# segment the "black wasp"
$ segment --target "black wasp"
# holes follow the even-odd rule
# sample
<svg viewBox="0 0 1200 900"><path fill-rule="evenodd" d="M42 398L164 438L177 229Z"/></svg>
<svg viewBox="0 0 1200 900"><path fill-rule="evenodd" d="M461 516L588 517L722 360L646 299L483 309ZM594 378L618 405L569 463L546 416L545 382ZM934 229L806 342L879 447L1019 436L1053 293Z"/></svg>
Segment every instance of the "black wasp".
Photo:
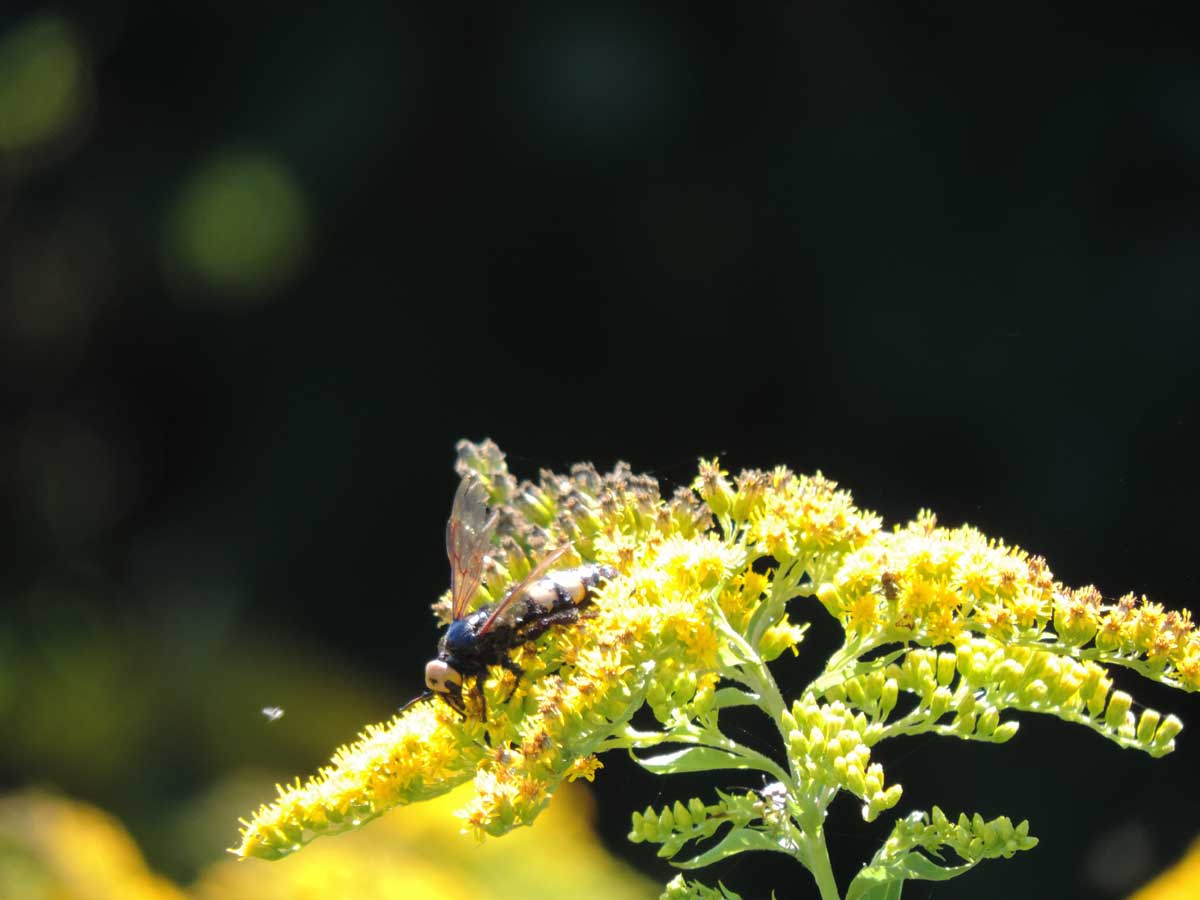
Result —
<svg viewBox="0 0 1200 900"><path fill-rule="evenodd" d="M549 569L571 548L569 543L560 546L547 555L497 603L488 604L467 615L467 605L481 584L483 566L498 518L498 511L488 509L488 491L481 481L470 474L463 479L455 495L446 533L446 547L451 569L451 622L439 642L437 657L426 664L425 679L428 691L407 705L436 694L465 718L464 686L467 679L473 679L472 691L484 720L487 716L482 686L490 666L501 666L519 679L523 673L508 652L538 637L553 626L577 623L581 610L591 602L594 587L618 574L610 565L590 564L548 574Z"/></svg>

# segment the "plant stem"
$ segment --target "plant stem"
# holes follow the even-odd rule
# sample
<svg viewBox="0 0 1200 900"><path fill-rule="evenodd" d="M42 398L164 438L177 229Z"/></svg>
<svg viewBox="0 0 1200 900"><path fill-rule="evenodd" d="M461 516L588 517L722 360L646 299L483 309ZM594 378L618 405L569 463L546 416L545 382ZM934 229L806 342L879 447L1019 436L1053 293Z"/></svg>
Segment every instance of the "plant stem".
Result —
<svg viewBox="0 0 1200 900"><path fill-rule="evenodd" d="M822 900L842 900L834 876L824 836L823 827L818 826L813 832L809 833L805 845L811 873L816 881Z"/></svg>

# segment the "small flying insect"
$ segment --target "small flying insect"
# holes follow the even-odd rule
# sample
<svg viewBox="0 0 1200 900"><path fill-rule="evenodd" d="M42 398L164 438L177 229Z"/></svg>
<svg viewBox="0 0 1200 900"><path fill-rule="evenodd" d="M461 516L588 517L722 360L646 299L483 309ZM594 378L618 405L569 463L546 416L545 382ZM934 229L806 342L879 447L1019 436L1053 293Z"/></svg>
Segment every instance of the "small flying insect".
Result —
<svg viewBox="0 0 1200 900"><path fill-rule="evenodd" d="M616 577L617 571L609 565L590 564L547 574L553 565L571 548L568 542L551 551L497 603L485 605L468 614L467 606L481 583L484 562L498 518L498 511L487 509L488 493L483 483L469 474L458 486L447 525L446 545L451 571L451 622L439 641L437 656L425 668L426 691L401 709L434 695L439 697L463 717L468 716L464 695L467 679L474 679L470 690L485 721L488 715L482 686L489 668L496 665L514 674L518 682L524 672L511 658L508 652L535 639L553 627L575 624L601 581Z"/></svg>
<svg viewBox="0 0 1200 900"><path fill-rule="evenodd" d="M268 722L272 722L276 721L283 717L284 711L281 707L273 706L270 706L262 708L261 712Z"/></svg>

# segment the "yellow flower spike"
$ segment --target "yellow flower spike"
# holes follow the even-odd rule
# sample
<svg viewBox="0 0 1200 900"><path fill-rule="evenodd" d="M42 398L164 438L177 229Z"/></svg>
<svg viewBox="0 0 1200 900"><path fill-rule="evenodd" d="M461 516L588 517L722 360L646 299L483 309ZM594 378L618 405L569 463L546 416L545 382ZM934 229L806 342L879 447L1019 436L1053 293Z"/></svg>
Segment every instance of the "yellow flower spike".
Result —
<svg viewBox="0 0 1200 900"><path fill-rule="evenodd" d="M470 778L482 753L463 747L459 730L449 724L436 708L419 706L381 726L369 726L357 742L337 750L332 765L304 784L279 789L279 800L260 809L243 830L242 842L236 853L243 857L252 855L270 859L289 854L317 833L332 833L352 828L398 804L426 799L447 791ZM381 780L377 773L387 773Z"/></svg>

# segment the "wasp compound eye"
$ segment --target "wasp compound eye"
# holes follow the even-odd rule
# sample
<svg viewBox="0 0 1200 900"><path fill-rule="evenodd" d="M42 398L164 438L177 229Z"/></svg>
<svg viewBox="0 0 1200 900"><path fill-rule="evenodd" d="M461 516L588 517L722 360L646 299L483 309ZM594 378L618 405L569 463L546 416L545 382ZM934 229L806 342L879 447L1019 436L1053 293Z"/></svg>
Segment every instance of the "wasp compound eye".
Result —
<svg viewBox="0 0 1200 900"><path fill-rule="evenodd" d="M428 689L437 693L446 693L449 685L462 685L462 678L459 672L441 660L432 660L426 664L425 679Z"/></svg>

